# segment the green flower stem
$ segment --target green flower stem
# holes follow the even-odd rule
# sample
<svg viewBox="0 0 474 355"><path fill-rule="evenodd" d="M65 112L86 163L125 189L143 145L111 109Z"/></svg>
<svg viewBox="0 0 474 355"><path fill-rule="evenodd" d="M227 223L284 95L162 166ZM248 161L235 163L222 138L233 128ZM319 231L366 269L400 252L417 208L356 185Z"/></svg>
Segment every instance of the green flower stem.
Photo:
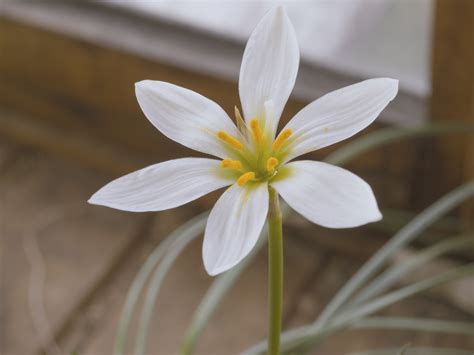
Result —
<svg viewBox="0 0 474 355"><path fill-rule="evenodd" d="M280 209L278 192L269 185L269 201L268 224L268 269L269 273L268 294L268 322L268 355L276 355L280 354L280 338L282 318L283 282L283 249L282 226L282 214Z"/></svg>

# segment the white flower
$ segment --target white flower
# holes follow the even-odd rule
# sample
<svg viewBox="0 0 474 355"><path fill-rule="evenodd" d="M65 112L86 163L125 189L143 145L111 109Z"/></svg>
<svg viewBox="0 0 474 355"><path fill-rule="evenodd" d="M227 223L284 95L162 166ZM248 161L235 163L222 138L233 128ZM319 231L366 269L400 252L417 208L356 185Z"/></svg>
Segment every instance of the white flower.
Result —
<svg viewBox="0 0 474 355"><path fill-rule="evenodd" d="M301 155L330 145L352 136L370 124L396 95L398 88L398 80L386 78L371 79L330 93L311 103L303 109L275 136L281 114L295 83L299 62L299 52L294 30L284 10L280 6L267 14L252 33L244 52L239 79L239 90L244 120L236 108L237 127L219 105L195 92L165 82L144 80L136 84L136 96L144 113L154 126L169 138L192 149L215 156L222 160L203 158L185 158L167 161L147 167L112 181L92 196L88 202L128 211L159 211L176 207L194 200L210 192L230 185L212 209L206 227L203 246L204 265L209 275L216 275L234 266L248 254L256 243L267 216L269 199L268 185L272 186L292 208L314 223L331 228L348 228L379 220L381 216L371 188L367 183L347 170L317 161L289 161Z"/></svg>

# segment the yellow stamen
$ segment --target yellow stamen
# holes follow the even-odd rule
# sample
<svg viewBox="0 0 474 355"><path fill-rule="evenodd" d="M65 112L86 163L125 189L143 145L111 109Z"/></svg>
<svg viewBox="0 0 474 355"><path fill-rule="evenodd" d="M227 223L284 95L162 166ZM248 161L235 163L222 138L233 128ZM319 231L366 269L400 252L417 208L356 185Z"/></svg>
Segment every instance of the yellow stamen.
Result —
<svg viewBox="0 0 474 355"><path fill-rule="evenodd" d="M243 144L240 141L224 132L225 131L218 131L217 134L218 138L219 138L235 148L240 150L241 149L243 148Z"/></svg>
<svg viewBox="0 0 474 355"><path fill-rule="evenodd" d="M262 131L259 122L257 118L253 118L250 122L251 131L255 141L258 143L261 141L262 135Z"/></svg>
<svg viewBox="0 0 474 355"><path fill-rule="evenodd" d="M275 168L278 164L279 163L278 159L274 157L270 157L267 161L266 166L267 171L269 172L273 172Z"/></svg>
<svg viewBox="0 0 474 355"><path fill-rule="evenodd" d="M225 159L221 161L221 167L224 168L229 168L237 170L241 170L242 168L242 164L240 161L236 160Z"/></svg>
<svg viewBox="0 0 474 355"><path fill-rule="evenodd" d="M243 174L237 179L237 183L239 186L243 186L250 180L255 179L255 173L253 172L247 172Z"/></svg>
<svg viewBox="0 0 474 355"><path fill-rule="evenodd" d="M287 128L283 130L275 140L272 145L272 150L275 151L279 150L284 143L285 143L292 134L292 130L289 128Z"/></svg>

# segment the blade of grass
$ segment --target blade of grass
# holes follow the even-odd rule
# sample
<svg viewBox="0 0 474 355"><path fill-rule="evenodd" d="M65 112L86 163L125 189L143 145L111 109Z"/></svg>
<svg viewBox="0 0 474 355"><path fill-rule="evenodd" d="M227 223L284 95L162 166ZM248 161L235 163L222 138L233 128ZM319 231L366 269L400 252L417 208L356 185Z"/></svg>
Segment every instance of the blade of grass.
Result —
<svg viewBox="0 0 474 355"><path fill-rule="evenodd" d="M127 294L125 303L122 312L118 327L114 348L114 354L119 355L123 355L125 350L126 341L129 325L142 289L145 285L148 278L159 262L167 252L176 239L180 239L189 234L190 230L195 230L195 225L199 226L203 230L209 212L205 212L197 216L181 226L164 239L152 252L147 258L134 279Z"/></svg>
<svg viewBox="0 0 474 355"><path fill-rule="evenodd" d="M150 274L166 252L174 239L171 234L160 243L147 258L134 279L127 294L118 326L114 349L114 354L119 355L123 355L125 350L126 341L129 325L140 294Z"/></svg>
<svg viewBox="0 0 474 355"><path fill-rule="evenodd" d="M409 347L411 347L411 344L407 343L409 344L406 344L401 348L397 351L397 355L406 355L406 352Z"/></svg>
<svg viewBox="0 0 474 355"><path fill-rule="evenodd" d="M312 325L317 328L321 327L331 319L331 318L346 301L372 276L380 269L392 254L410 242L435 221L468 198L474 195L474 182L470 182L455 189L441 198L418 215L397 233L364 264L357 272L338 292L325 308L318 318Z"/></svg>
<svg viewBox="0 0 474 355"><path fill-rule="evenodd" d="M209 320L220 304L224 296L235 283L242 272L253 260L267 240L266 236L267 232L267 227L266 224L259 239L258 243L247 257L235 267L224 274L216 278L212 285L207 291L195 312L193 318L185 336L181 351L181 355L191 354L195 347L197 341Z"/></svg>
<svg viewBox="0 0 474 355"><path fill-rule="evenodd" d="M151 278L144 304L139 321L137 336L134 353L138 355L144 355L146 352L147 339L150 325L158 294L165 277L175 261L185 247L192 241L203 233L206 225L208 213L206 213L194 218L183 226L185 228L180 228L180 233L176 233L172 245L168 248L167 252L162 261L158 266Z"/></svg>
<svg viewBox="0 0 474 355"><path fill-rule="evenodd" d="M370 317L362 319L353 325L352 328L357 329L394 329L418 331L431 332L448 333L452 334L469 335L474 336L474 322L462 322L450 321L435 319L416 318L404 317Z"/></svg>
<svg viewBox="0 0 474 355"><path fill-rule="evenodd" d="M407 286L380 297L370 302L361 305L356 309L348 311L335 317L327 324L322 327L316 327L315 324L293 329L282 334L282 351L290 351L297 347L310 343L315 343L335 332L350 327L354 326L355 322L376 312L390 305L412 296L420 293L437 286L474 274L474 262L465 266L459 267L441 274ZM267 344L263 341L242 353L245 355L251 355L262 354L266 352Z"/></svg>
<svg viewBox="0 0 474 355"><path fill-rule="evenodd" d="M470 123L457 122L447 123L440 122L438 123L431 123L418 127L396 128L390 128L380 129L372 133L365 135L358 139L345 145L341 148L332 153L326 157L325 161L332 164L342 164L356 156L368 151L374 148L405 139L425 136L455 133L474 133L474 124Z"/></svg>
<svg viewBox="0 0 474 355"><path fill-rule="evenodd" d="M472 274L474 274L474 263L471 263L448 271L440 275L434 276L393 291L385 295L363 304L359 305L357 308L349 310L334 318L334 323L344 323L358 319L369 314L371 314L385 307L401 300L432 288Z"/></svg>
<svg viewBox="0 0 474 355"><path fill-rule="evenodd" d="M391 209L382 208L383 220L380 221L372 225L371 228L383 231L389 233L395 233L412 219L416 216L416 212L403 210ZM453 234L462 232L458 218L451 216L446 216L433 223L432 228L436 230L436 232L449 233Z"/></svg>
<svg viewBox="0 0 474 355"><path fill-rule="evenodd" d="M421 265L426 263L444 254L465 248L467 246L474 243L473 233L456 237L451 237L447 240L436 244L411 257L407 260L400 264L388 269L368 284L354 299L345 306L346 308L355 307L373 297L379 295L392 286L404 275Z"/></svg>

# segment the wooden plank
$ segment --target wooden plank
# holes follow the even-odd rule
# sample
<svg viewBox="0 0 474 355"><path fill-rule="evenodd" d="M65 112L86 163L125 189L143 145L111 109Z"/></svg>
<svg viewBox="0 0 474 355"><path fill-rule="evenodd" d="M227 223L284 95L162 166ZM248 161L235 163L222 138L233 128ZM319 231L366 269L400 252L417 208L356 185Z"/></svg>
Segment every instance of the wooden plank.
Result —
<svg viewBox="0 0 474 355"><path fill-rule="evenodd" d="M32 149L41 150L51 154L59 156L63 159L73 161L79 164L103 173L110 174L115 176L124 174L156 162L152 155L134 154L123 147L111 144L105 144L92 136L81 135L64 129L43 125L36 120L32 119L16 114L10 112L0 111L0 133L6 144L11 145L15 142Z"/></svg>
<svg viewBox="0 0 474 355"><path fill-rule="evenodd" d="M2 172L7 170L8 168L9 163L15 160L16 160L17 151L16 153L17 148L14 146L6 143L2 141L0 141L0 171Z"/></svg>
<svg viewBox="0 0 474 355"><path fill-rule="evenodd" d="M434 31L432 73L432 81L433 89L430 104L430 112L433 120L464 121L474 123L474 2L469 0L437 0L436 5ZM465 182L474 179L474 140L472 135L465 137L447 137L437 141L429 163L432 167L428 172L432 183L426 185L433 191L424 193L431 197L435 193L444 193ZM466 222L474 223L474 203L468 203L464 208L463 213Z"/></svg>
<svg viewBox="0 0 474 355"><path fill-rule="evenodd" d="M1 175L0 182L1 190L5 191L0 204L0 213L2 217L2 323L6 324L0 350L6 354L33 353L43 347L62 324L76 304L94 289L116 256L128 248L138 235L134 233L143 220L143 215L128 214L87 205L86 200L95 189L103 183L104 179L82 171L74 166L50 160L34 154L24 154Z"/></svg>
<svg viewBox="0 0 474 355"><path fill-rule="evenodd" d="M6 294L6 290L4 281L7 270L8 270L4 261L6 252L6 239L4 236L6 219L4 217L3 213L0 213L0 295L2 295L0 298L0 321L2 325L0 328L0 353L3 353L4 347L6 340L6 333L4 325L3 327L6 311L6 304L4 295ZM0 142L0 175L4 174L9 169L11 165L16 159L17 155L15 149L1 141ZM0 189L0 211L3 211L4 207L3 203L5 199L6 189Z"/></svg>

